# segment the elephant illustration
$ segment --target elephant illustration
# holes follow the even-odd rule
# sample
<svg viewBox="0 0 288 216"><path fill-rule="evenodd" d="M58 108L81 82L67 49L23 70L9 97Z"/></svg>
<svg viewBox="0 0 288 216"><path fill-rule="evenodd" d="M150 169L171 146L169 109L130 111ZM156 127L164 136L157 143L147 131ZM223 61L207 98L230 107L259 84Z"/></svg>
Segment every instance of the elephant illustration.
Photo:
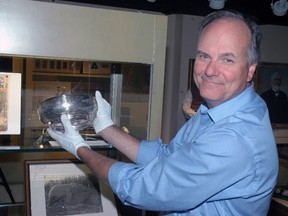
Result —
<svg viewBox="0 0 288 216"><path fill-rule="evenodd" d="M100 192L93 187L89 186L84 186L83 184L77 183L71 183L67 184L58 184L53 186L50 190L48 194L48 198L47 207L52 208L50 207L61 208L68 208L72 206L74 207L78 205L101 205L101 197Z"/></svg>

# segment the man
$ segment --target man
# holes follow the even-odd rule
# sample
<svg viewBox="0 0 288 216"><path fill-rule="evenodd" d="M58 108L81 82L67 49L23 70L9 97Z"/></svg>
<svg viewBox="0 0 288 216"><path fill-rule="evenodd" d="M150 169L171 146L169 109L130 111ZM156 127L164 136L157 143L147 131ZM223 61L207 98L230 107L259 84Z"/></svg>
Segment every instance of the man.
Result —
<svg viewBox="0 0 288 216"><path fill-rule="evenodd" d="M194 69L194 80L205 102L200 107L197 112L179 131L172 141L168 144L163 144L160 139L152 141L139 140L122 131L114 125L111 119L110 106L102 97L100 93L96 91L96 98L99 106L97 116L94 121L94 130L108 142L131 159L135 163L128 163L118 162L100 155L91 150L79 134L72 128L69 120L65 115L61 116L65 129L65 133L61 134L48 130L51 136L55 139L67 150L71 152L89 166L96 176L111 186L113 190L125 204L148 210L161 211L163 215L169 215L238 216L263 216L267 214L271 198L276 181L278 168L278 160L275 142L269 119L268 111L264 101L255 93L252 80L254 72L260 57L260 35L257 25L245 19L241 14L234 12L221 11L209 15L204 19L200 27L199 39Z"/></svg>
<svg viewBox="0 0 288 216"><path fill-rule="evenodd" d="M276 72L271 75L271 88L268 90L262 93L261 96L265 101L268 107L270 119L272 123L288 123L288 99L286 93L280 90L280 88L282 84L282 78L280 72Z"/></svg>

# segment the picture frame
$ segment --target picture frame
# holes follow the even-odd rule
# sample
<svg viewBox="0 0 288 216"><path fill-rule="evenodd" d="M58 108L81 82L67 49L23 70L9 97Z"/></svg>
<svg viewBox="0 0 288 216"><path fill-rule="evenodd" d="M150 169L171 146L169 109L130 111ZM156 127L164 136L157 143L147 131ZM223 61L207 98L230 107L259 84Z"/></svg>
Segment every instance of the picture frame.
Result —
<svg viewBox="0 0 288 216"><path fill-rule="evenodd" d="M20 73L12 72L0 72L0 135L7 135L20 134L21 130L21 84L22 76Z"/></svg>
<svg viewBox="0 0 288 216"><path fill-rule="evenodd" d="M25 179L25 190L26 194L25 198L26 202L26 216L45 216L60 215L95 216L118 216L118 212L116 204L116 199L111 188L100 181L94 176L89 168L83 162L76 160L59 160L50 159L46 160L28 160L24 161Z"/></svg>
<svg viewBox="0 0 288 216"><path fill-rule="evenodd" d="M284 115L279 113L282 113L278 111L276 112L274 108L273 108L269 99L267 99L268 92L272 90L271 79L277 75L277 79L281 77L281 84L280 88L281 92L283 92L286 96L287 99L288 95L288 64L279 63L275 63L261 62L257 67L254 80L254 84L255 90L265 101L268 107L269 111L270 118L272 125L273 128L288 128L288 108L282 108L286 110L286 111L283 118L283 116ZM273 117L276 115L282 115L282 116L277 117ZM282 119L284 119L280 121L275 118ZM286 106L288 105L283 105Z"/></svg>
<svg viewBox="0 0 288 216"><path fill-rule="evenodd" d="M189 64L188 81L188 91L190 90L192 93L193 99L190 106L193 110L197 111L200 106L204 101L202 97L200 95L198 88L195 83L193 76L194 65L195 59L189 59Z"/></svg>

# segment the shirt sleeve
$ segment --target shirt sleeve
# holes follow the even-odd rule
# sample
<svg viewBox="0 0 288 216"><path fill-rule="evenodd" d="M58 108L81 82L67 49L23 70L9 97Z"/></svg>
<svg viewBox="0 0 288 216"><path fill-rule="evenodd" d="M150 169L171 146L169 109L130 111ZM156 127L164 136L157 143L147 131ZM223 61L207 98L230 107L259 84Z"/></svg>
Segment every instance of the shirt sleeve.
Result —
<svg viewBox="0 0 288 216"><path fill-rule="evenodd" d="M192 208L210 199L218 193L237 181L244 176L243 173L247 173L247 179L238 186L242 194L249 193L245 188L251 183L253 176L253 167L246 161L251 161L252 154L247 147L244 140L232 131L226 131L210 132L202 134L196 141L185 143L181 140L182 145L172 149L170 146L177 145L177 137L168 145L162 144L160 140L152 142L142 142L138 157L138 164L130 164L118 162L111 167L109 174L109 182L113 190L118 196L123 203L139 208L143 208L148 210L167 211L174 211ZM233 143L233 148L230 147Z"/></svg>

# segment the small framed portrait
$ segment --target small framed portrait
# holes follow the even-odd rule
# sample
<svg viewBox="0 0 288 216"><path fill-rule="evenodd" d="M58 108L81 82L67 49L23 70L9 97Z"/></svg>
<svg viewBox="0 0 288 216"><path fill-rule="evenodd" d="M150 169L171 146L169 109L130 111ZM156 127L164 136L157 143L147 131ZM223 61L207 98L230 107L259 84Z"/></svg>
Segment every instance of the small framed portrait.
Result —
<svg viewBox="0 0 288 216"><path fill-rule="evenodd" d="M255 82L255 89L264 100L266 102L269 112L270 119L273 127L276 128L282 127L287 128L288 126L288 64L270 63L261 63L258 67L256 71Z"/></svg>

